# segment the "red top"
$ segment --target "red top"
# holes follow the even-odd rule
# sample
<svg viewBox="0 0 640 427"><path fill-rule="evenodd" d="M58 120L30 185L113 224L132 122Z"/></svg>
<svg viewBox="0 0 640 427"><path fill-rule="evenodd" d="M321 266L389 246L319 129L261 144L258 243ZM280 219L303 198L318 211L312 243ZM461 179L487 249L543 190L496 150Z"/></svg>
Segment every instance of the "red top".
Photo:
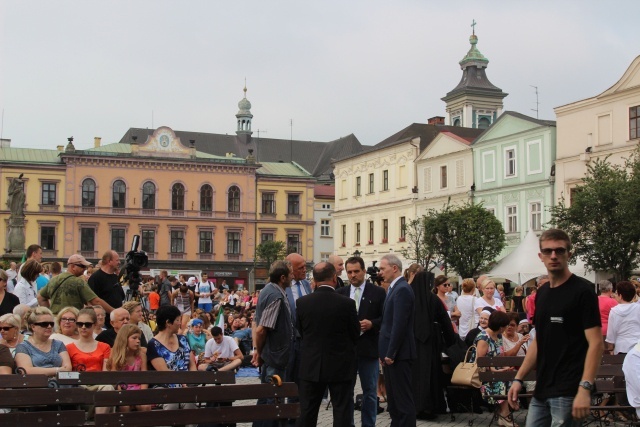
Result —
<svg viewBox="0 0 640 427"><path fill-rule="evenodd" d="M152 310L156 310L159 308L160 302L160 295L156 292L150 292L148 296L151 311Z"/></svg>
<svg viewBox="0 0 640 427"><path fill-rule="evenodd" d="M609 314L612 308L619 304L617 302L614 298L607 296L600 295L598 297L598 301L601 320L602 328L602 333L605 337L607 333Z"/></svg>
<svg viewBox="0 0 640 427"><path fill-rule="evenodd" d="M104 361L110 357L111 348L108 344L101 342L97 342L98 345L94 351L90 353L83 352L77 348L76 343L71 343L66 347L70 357L73 369L77 370L78 365L84 365L86 371L88 372L103 371Z"/></svg>

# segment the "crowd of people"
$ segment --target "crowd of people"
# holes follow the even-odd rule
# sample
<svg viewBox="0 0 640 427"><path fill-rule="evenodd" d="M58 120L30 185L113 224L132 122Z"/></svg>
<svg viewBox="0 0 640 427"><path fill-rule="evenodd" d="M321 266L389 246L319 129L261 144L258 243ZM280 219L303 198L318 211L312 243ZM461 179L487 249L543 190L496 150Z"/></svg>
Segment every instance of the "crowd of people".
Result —
<svg viewBox="0 0 640 427"><path fill-rule="evenodd" d="M486 406L496 410L499 426L515 426L513 411L519 409L518 393L525 388L535 394L529 405L528 425L545 425L550 420L563 419L569 423L585 417L590 402L582 391L593 387L596 362L604 348L615 354L631 352L640 340L640 283L622 281L613 286L609 281L598 282L599 297L589 283L569 272L570 240L564 231L545 230L540 239L540 258L549 274L537 278L534 285L526 289L519 283L511 290L485 276L462 279L456 292L448 276L435 276L415 263L404 269L400 260L392 254L381 257L378 274L368 278L363 258L354 256L345 260L335 255L313 267L309 281L305 259L295 252L269 266L269 283L260 291L251 292L212 282L206 277L170 276L165 270L139 287L140 298L128 298L118 276L120 260L116 251L106 251L95 268L78 253L69 257L64 273L59 263L42 268L42 249L37 245L29 246L25 263L0 272L0 373L10 373L17 367L29 372L53 376L62 371L141 371L236 370L244 366L259 367L260 381L268 383L274 374L298 384L301 413L296 425L316 426L320 404L331 400L335 426L356 425L355 408L359 409L361 426L375 426L381 403L386 401L392 426L414 426L417 419L433 419L447 411L447 376L441 367L443 352L455 363L469 346L471 361L484 356L526 356L513 383L485 383L480 390ZM522 382L522 378L536 365L536 382ZM126 411L151 411L149 404L120 408ZM194 406L190 404L158 403L167 410ZM362 388L362 396L353 396L357 378ZM112 390L112 385L92 386L94 390ZM562 409L549 413L552 402ZM96 413L107 412L112 408L95 408ZM161 387L180 387L180 384L165 384ZM146 384L129 385L144 390ZM508 401L493 398L508 395ZM273 424L259 421L256 426Z"/></svg>

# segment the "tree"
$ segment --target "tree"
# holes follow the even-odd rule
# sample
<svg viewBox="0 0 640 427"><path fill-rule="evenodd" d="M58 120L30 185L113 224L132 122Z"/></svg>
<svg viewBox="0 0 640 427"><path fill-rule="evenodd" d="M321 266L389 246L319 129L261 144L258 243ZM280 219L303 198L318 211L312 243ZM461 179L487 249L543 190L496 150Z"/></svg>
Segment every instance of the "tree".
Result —
<svg viewBox="0 0 640 427"><path fill-rule="evenodd" d="M464 278L474 276L498 256L506 244L503 226L497 218L480 204L468 204L458 206L447 205L440 212L432 208L424 218L424 229L428 251L443 259L445 271L450 267Z"/></svg>
<svg viewBox="0 0 640 427"><path fill-rule="evenodd" d="M408 260L414 261L430 271L435 267L435 262L431 268L427 268L432 257L432 255L428 250L426 246L423 217L418 219L410 220L405 224L403 229L405 237L406 246L399 250L399 253Z"/></svg>
<svg viewBox="0 0 640 427"><path fill-rule="evenodd" d="M614 275L617 281L627 279L639 263L640 225L640 216L637 211L640 204L640 151L636 150L621 166L609 163L608 156L604 159L598 159L588 166L587 174L583 181L573 192L569 207L563 196L559 204L550 209L552 219L550 224L567 232L572 240L574 257L580 257L588 268L595 271L604 271Z"/></svg>
<svg viewBox="0 0 640 427"><path fill-rule="evenodd" d="M257 258L265 262L268 269L273 262L280 259L284 259L286 255L286 246L285 242L279 241L275 241L267 240L258 245L256 249L256 254Z"/></svg>

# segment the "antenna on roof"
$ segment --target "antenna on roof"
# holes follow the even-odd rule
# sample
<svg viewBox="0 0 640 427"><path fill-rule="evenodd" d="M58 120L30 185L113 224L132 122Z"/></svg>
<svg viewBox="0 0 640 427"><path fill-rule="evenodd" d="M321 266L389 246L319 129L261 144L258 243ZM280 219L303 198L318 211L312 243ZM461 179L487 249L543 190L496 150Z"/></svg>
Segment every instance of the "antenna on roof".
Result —
<svg viewBox="0 0 640 427"><path fill-rule="evenodd" d="M151 122L152 125L151 128L154 129L154 112L152 108L151 115L152 124Z"/></svg>
<svg viewBox="0 0 640 427"><path fill-rule="evenodd" d="M293 162L293 148L292 137L293 121L294 120L290 119L290 161Z"/></svg>
<svg viewBox="0 0 640 427"><path fill-rule="evenodd" d="M536 108L531 110L536 112L536 119L539 119L539 102L538 91L538 87L533 85L529 85L535 89L536 101Z"/></svg>

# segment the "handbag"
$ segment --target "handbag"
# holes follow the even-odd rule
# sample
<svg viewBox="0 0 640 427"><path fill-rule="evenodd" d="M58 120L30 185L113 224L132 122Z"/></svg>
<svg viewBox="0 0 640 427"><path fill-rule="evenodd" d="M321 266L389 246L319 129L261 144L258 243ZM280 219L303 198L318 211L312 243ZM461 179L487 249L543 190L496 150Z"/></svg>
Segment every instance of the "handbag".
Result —
<svg viewBox="0 0 640 427"><path fill-rule="evenodd" d="M469 355L469 351L476 348L475 344L467 350L464 361L458 364L454 371L450 382L455 385L472 387L476 388L480 388L481 384L479 377L479 369L475 361L472 363L467 361Z"/></svg>

